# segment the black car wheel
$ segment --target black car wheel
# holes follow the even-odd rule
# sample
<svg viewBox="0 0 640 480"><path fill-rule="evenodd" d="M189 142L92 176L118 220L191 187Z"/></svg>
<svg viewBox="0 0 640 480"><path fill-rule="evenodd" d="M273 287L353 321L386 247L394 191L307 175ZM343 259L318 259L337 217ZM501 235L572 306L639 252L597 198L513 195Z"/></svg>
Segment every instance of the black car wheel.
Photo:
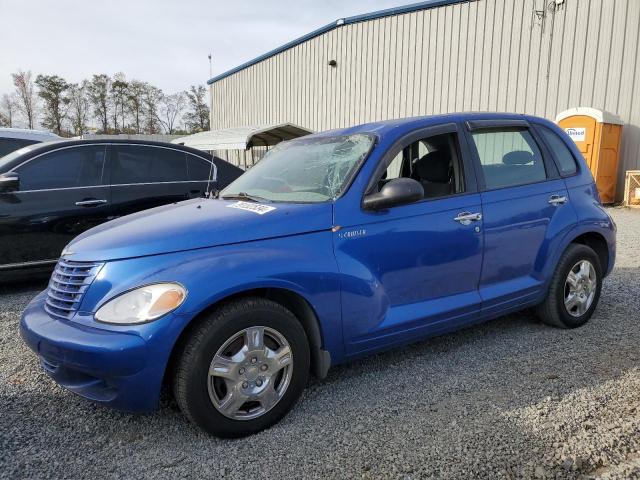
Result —
<svg viewBox="0 0 640 480"><path fill-rule="evenodd" d="M537 310L539 316L547 324L562 328L574 328L584 325L591 317L597 305L601 290L603 276L599 258L590 247L579 244L571 244L563 254L558 264L551 280L547 297Z"/></svg>
<svg viewBox="0 0 640 480"><path fill-rule="evenodd" d="M190 334L182 348L174 376L174 394L180 408L190 420L211 434L222 437L238 437L255 433L274 424L287 413L299 397L308 380L310 361L309 347L305 332L297 318L280 304L261 298L248 298L226 304L201 321Z"/></svg>

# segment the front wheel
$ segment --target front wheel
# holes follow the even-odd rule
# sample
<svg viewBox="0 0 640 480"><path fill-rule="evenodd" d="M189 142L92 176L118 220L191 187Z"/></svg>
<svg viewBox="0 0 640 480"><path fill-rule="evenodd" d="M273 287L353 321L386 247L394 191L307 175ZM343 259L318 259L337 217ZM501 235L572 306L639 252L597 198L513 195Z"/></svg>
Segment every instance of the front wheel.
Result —
<svg viewBox="0 0 640 480"><path fill-rule="evenodd" d="M303 328L297 318L280 304L261 298L251 298L232 302L215 311L208 319L204 319L192 332L183 346L174 377L174 394L179 407L190 420L211 434L222 437L238 437L255 433L274 424L285 415L299 397L308 380L310 358L308 342Z"/></svg>
<svg viewBox="0 0 640 480"><path fill-rule="evenodd" d="M579 244L571 244L563 254L551 280L547 297L537 310L539 316L547 324L562 328L574 328L584 325L591 317L597 305L601 290L603 274L599 259L595 252L590 247Z"/></svg>

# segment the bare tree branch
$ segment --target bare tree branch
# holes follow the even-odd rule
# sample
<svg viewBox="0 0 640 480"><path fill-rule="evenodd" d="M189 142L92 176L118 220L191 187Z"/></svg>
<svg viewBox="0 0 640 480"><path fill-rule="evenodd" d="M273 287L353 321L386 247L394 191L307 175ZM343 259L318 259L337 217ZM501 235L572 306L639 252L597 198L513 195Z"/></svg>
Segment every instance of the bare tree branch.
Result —
<svg viewBox="0 0 640 480"><path fill-rule="evenodd" d="M159 107L159 115L158 119L166 134L173 134L176 129L177 123L180 118L180 116L185 107L186 99L184 92L180 92L170 95L163 95Z"/></svg>
<svg viewBox="0 0 640 480"><path fill-rule="evenodd" d="M16 93L18 100L18 109L24 116L27 121L28 128L33 129L35 125L36 115L36 98L31 71L24 72L20 69L17 73L13 73L12 76L13 82L16 89Z"/></svg>

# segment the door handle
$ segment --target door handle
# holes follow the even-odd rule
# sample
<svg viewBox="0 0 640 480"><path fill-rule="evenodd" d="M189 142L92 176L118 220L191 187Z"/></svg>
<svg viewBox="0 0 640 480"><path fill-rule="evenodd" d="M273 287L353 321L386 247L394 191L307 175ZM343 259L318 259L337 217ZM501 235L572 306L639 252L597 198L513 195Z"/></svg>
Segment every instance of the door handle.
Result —
<svg viewBox="0 0 640 480"><path fill-rule="evenodd" d="M468 225L474 221L479 221L483 218L481 213L472 213L464 211L466 212L461 212L453 219L464 225Z"/></svg>
<svg viewBox="0 0 640 480"><path fill-rule="evenodd" d="M84 200L75 202L76 207L77 206L83 206L87 207L90 206L95 206L108 203L107 202L107 200L103 199L87 199L89 200Z"/></svg>
<svg viewBox="0 0 640 480"><path fill-rule="evenodd" d="M548 203L555 206L558 206L567 202L567 197L563 195L563 196L555 194L549 198Z"/></svg>

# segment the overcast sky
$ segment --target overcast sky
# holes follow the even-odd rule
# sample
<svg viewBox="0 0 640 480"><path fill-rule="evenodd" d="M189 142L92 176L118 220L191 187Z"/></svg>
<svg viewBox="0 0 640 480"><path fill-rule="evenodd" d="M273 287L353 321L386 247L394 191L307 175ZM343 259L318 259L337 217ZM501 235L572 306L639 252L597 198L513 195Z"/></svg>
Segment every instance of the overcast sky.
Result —
<svg viewBox="0 0 640 480"><path fill-rule="evenodd" d="M208 52L213 53L213 74L221 73L278 46L339 18L410 3L413 0L240 0L230 1L208 0L83 0L0 0L0 94L13 91L10 73L19 69L30 70L35 74L57 74L72 82L77 82L94 74L124 72L127 77L147 81L170 93L188 88L190 84L204 84L209 77Z"/></svg>

